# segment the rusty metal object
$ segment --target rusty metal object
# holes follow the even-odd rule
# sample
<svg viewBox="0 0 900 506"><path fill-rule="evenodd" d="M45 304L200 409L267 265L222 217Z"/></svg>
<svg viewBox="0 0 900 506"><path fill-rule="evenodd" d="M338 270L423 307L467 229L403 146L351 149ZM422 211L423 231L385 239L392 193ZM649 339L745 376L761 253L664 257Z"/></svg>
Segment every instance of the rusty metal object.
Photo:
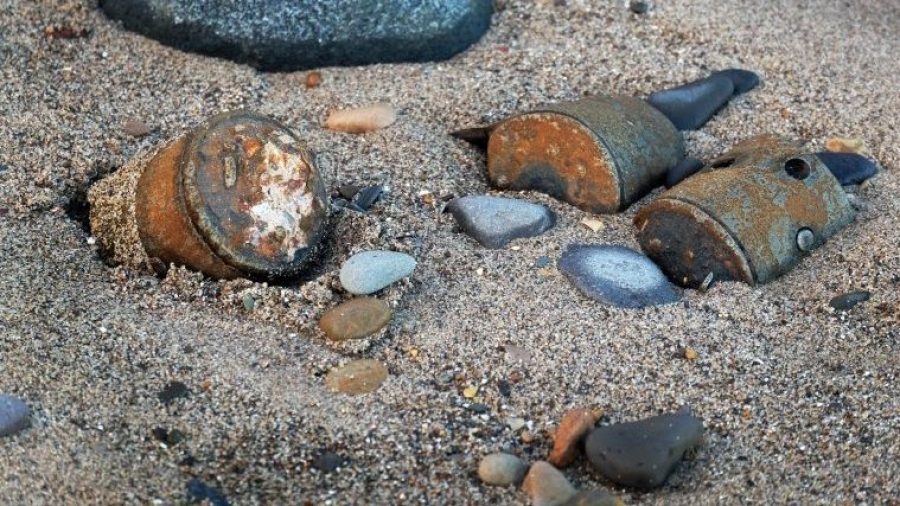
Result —
<svg viewBox="0 0 900 506"><path fill-rule="evenodd" d="M736 280L751 284L768 282L793 268L802 258L854 219L854 213L843 190L829 170L814 154L803 153L799 144L776 136L765 135L742 142L698 173L663 194L639 211L634 220L639 231L638 239L644 252L658 264L671 280L684 286L698 288L711 273L717 281Z"/></svg>
<svg viewBox="0 0 900 506"><path fill-rule="evenodd" d="M135 215L142 246L156 268L163 268L171 263L183 265L217 278L229 279L243 276L273 278L292 276L298 273L323 233L327 211L324 185L305 144L284 126L266 117L243 111L236 111L215 116L197 129L160 150L141 174L136 191Z"/></svg>
<svg viewBox="0 0 900 506"><path fill-rule="evenodd" d="M490 133L488 144L488 172L492 184L501 189L538 190L590 212L610 213L622 210L660 184L666 172L683 158L684 148L682 136L671 122L662 114L642 100L625 96L595 96L572 102L553 104L540 109L515 116L496 125Z"/></svg>

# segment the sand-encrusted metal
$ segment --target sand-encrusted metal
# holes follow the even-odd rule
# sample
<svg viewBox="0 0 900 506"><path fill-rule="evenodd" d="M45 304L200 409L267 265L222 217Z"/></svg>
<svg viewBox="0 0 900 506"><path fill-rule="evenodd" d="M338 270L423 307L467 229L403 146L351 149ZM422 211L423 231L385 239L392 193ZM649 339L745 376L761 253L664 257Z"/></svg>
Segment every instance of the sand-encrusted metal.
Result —
<svg viewBox="0 0 900 506"><path fill-rule="evenodd" d="M699 288L711 272L717 281L736 280L751 284L768 282L790 270L807 254L853 220L854 213L845 193L827 167L813 154L804 154L799 143L771 135L764 135L744 141L711 163L700 172L664 193L638 212L634 221L639 231L638 239L644 252L659 265L672 281L684 286ZM802 249L798 243L798 235L802 240Z"/></svg>

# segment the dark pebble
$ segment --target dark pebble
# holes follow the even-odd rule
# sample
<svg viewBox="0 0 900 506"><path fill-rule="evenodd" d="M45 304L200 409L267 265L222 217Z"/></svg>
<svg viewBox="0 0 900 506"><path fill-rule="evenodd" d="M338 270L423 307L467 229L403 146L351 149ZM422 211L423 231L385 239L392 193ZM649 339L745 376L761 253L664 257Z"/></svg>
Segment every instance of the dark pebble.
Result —
<svg viewBox="0 0 900 506"><path fill-rule="evenodd" d="M734 93L735 87L731 79L725 75L714 74L706 78L673 88L651 94L647 101L655 108L661 112L680 130L695 130L701 127L719 110L726 105Z"/></svg>
<svg viewBox="0 0 900 506"><path fill-rule="evenodd" d="M179 398L183 398L188 396L190 392L189 388L183 382L177 381L173 381L168 383L158 395L159 400L164 404L168 404L174 400Z"/></svg>
<svg viewBox="0 0 900 506"><path fill-rule="evenodd" d="M815 153L837 179L842 186L859 184L877 174L878 170L877 166L875 162L861 155L854 153L828 152Z"/></svg>
<svg viewBox="0 0 900 506"><path fill-rule="evenodd" d="M355 195L352 200L353 205L354 204L364 211L368 211L378 198L382 195L384 188L382 185L372 185L361 188Z"/></svg>
<svg viewBox="0 0 900 506"><path fill-rule="evenodd" d="M699 171L704 165L703 161L699 159L690 157L684 159L677 165L666 172L666 187L670 188Z"/></svg>
<svg viewBox="0 0 900 506"><path fill-rule="evenodd" d="M511 386L509 382L505 380L499 380L497 383L498 390L501 395L508 398L511 394Z"/></svg>
<svg viewBox="0 0 900 506"><path fill-rule="evenodd" d="M361 187L357 185L341 185L338 189L339 195L348 201L352 200L356 194L360 191Z"/></svg>
<svg viewBox="0 0 900 506"><path fill-rule="evenodd" d="M12 435L21 431L30 426L30 419L31 411L27 404L19 398L9 395L0 395L0 437Z"/></svg>
<svg viewBox="0 0 900 506"><path fill-rule="evenodd" d="M734 95L741 94L748 92L760 84L760 79L758 75L751 71L740 69L727 69L713 73L712 75L719 75L727 77L732 81L734 88Z"/></svg>
<svg viewBox="0 0 900 506"><path fill-rule="evenodd" d="M842 311L846 311L851 309L858 304L869 300L871 296L871 293L867 291L855 291L832 298L829 304L834 309Z"/></svg>
<svg viewBox="0 0 900 506"><path fill-rule="evenodd" d="M649 9L649 2L642 0L631 0L629 3L629 8L633 13L638 14L642 14L646 13Z"/></svg>
<svg viewBox="0 0 900 506"><path fill-rule="evenodd" d="M344 466L348 463L348 459L342 456L332 452L324 452L315 458L312 463L312 467L324 473L329 473L333 472L339 468Z"/></svg>
<svg viewBox="0 0 900 506"><path fill-rule="evenodd" d="M494 127L492 124L491 126L481 127L474 127L466 128L449 133L452 136L467 142L479 148L486 150L488 143L490 134Z"/></svg>
<svg viewBox="0 0 900 506"><path fill-rule="evenodd" d="M703 433L702 419L686 414L667 414L633 422L623 423L597 428L589 434L585 444L585 453L594 468L607 478L620 485L638 488L654 488L662 485L688 450L698 443Z"/></svg>
<svg viewBox="0 0 900 506"><path fill-rule="evenodd" d="M480 38L490 26L493 7L493 0L444 0L440 1L398 0L383 2L292 0L219 1L215 0L101 0L99 4L109 17L121 21L124 27L179 49L223 57L264 70L298 70L339 65L348 66L387 62L430 61L446 59L464 50Z"/></svg>
<svg viewBox="0 0 900 506"><path fill-rule="evenodd" d="M200 501L207 500L211 506L229 506L230 504L226 498L219 490L214 487L207 485L198 479L194 478L188 482L187 489L189 497L194 501Z"/></svg>

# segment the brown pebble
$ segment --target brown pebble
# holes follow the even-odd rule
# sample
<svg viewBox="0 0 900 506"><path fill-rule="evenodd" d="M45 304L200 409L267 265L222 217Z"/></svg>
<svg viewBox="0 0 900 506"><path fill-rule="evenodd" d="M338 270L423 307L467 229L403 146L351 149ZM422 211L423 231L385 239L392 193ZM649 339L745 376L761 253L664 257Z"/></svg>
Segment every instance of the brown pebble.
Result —
<svg viewBox="0 0 900 506"><path fill-rule="evenodd" d="M384 382L388 373L386 366L375 360L365 359L355 361L330 371L325 378L325 385L334 392L350 394L361 394L373 392Z"/></svg>
<svg viewBox="0 0 900 506"><path fill-rule="evenodd" d="M397 112L392 106L385 104L375 104L365 107L336 111L331 114L325 123L325 127L332 130L349 133L362 133L387 127L396 121Z"/></svg>
<svg viewBox="0 0 900 506"><path fill-rule="evenodd" d="M148 126L140 120L135 118L129 118L124 121L122 128L123 132L128 135L134 137L141 137L149 135L151 132Z"/></svg>
<svg viewBox="0 0 900 506"><path fill-rule="evenodd" d="M321 73L317 71L314 71L307 74L305 84L308 89L315 88L321 85L322 81Z"/></svg>
<svg viewBox="0 0 900 506"><path fill-rule="evenodd" d="M327 311L320 319L319 326L329 339L335 341L340 341L363 338L374 334L386 326L391 319L392 313L388 304L378 299L369 297L360 297L345 302Z"/></svg>
<svg viewBox="0 0 900 506"><path fill-rule="evenodd" d="M825 150L832 152L840 152L861 154L865 152L866 150L865 144L863 140L858 138L843 138L835 137L827 140L825 144Z"/></svg>
<svg viewBox="0 0 900 506"><path fill-rule="evenodd" d="M572 464L579 454L579 449L585 436L596 423L600 414L586 408L575 408L568 411L563 415L554 440L554 445L548 460L552 464L558 468L565 468Z"/></svg>
<svg viewBox="0 0 900 506"><path fill-rule="evenodd" d="M562 473L550 464L544 461L538 461L533 463L522 485L522 489L530 498L532 506L559 506L578 494L576 490Z"/></svg>

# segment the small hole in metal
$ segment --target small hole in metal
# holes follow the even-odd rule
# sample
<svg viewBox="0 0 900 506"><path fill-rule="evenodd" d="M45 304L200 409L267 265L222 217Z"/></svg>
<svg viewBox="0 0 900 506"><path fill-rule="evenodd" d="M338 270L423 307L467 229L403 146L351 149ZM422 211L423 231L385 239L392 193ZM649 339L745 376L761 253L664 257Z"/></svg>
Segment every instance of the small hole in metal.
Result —
<svg viewBox="0 0 900 506"><path fill-rule="evenodd" d="M787 174L798 180L805 180L811 173L811 167L807 161L799 158L795 158L785 161L784 168Z"/></svg>
<svg viewBox="0 0 900 506"><path fill-rule="evenodd" d="M714 160L711 164L711 168L725 168L731 166L735 162L735 158L731 157L723 158Z"/></svg>

